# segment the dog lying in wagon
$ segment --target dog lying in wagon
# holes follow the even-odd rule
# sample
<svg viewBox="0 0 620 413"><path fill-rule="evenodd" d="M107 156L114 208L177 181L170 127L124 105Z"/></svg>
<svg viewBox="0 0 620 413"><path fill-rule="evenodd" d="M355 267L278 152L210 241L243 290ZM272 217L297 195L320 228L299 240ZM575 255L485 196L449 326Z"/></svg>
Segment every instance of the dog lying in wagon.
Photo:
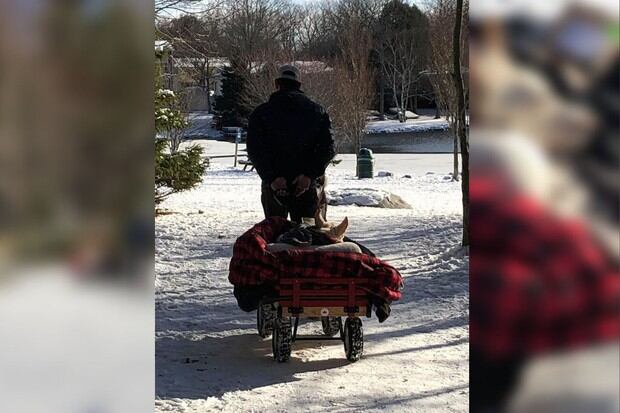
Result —
<svg viewBox="0 0 620 413"><path fill-rule="evenodd" d="M358 361L363 354L363 334L361 316L371 317L373 308L379 321L384 322L390 315L390 304L401 297L402 277L394 267L376 257L369 249L344 235L348 226L347 217L338 226L318 220L316 225L297 224L280 217L269 217L253 227L236 240L230 265L229 281L234 285L234 294L241 309L247 312L257 311L257 329L261 337L272 335L272 347L275 360L282 362L290 359L292 343L298 340L323 340L330 339L343 341L347 360ZM320 319L324 336L303 336L296 334L301 317Z"/></svg>

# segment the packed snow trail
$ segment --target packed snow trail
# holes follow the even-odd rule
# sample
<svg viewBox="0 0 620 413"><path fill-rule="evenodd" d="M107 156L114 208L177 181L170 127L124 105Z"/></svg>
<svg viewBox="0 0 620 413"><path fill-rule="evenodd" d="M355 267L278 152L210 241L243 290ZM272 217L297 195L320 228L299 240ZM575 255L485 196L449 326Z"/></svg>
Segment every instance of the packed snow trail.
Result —
<svg viewBox="0 0 620 413"><path fill-rule="evenodd" d="M353 175L351 156L343 155L344 163L328 169L328 188L332 190L356 188L380 189L397 194L411 205L413 209L397 210L350 206L328 207L328 220L338 222L347 215L350 222L348 236L361 242L397 268L405 278L403 298L392 306L392 316L384 323L364 318L364 356L358 363L351 363L346 360L340 341L295 342L290 362L279 364L272 360L270 339L262 339L257 335L255 325L256 312L246 313L238 308L227 278L233 243L237 237L262 218L259 177L254 173L231 168L232 159L218 159L208 170L203 183L196 190L172 196L161 206L175 213L159 216L156 221L156 412L445 412L468 411L468 306L467 257L460 248L461 214L460 183L445 178L451 167L451 155L387 155L377 158L377 168L395 172L393 177L358 180ZM307 322L301 326L301 333L320 333L320 322ZM221 147L222 143L202 142L210 154Z"/></svg>

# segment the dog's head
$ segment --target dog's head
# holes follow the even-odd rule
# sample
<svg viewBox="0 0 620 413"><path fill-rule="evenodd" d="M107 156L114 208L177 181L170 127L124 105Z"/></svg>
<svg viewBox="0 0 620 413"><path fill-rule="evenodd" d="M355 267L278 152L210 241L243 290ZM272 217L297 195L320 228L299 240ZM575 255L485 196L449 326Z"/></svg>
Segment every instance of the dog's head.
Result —
<svg viewBox="0 0 620 413"><path fill-rule="evenodd" d="M321 226L317 226L317 230L327 236L331 240L335 243L339 243L343 242L344 235L348 227L348 217L345 217L341 223L337 225L327 222L323 222Z"/></svg>

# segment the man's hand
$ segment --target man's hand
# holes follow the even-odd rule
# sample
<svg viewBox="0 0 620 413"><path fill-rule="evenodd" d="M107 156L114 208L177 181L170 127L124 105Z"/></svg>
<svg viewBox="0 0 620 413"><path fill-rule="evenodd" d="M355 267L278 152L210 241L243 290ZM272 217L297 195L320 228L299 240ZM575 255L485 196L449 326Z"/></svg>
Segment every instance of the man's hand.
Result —
<svg viewBox="0 0 620 413"><path fill-rule="evenodd" d="M287 188L287 182L285 178L283 177L278 177L272 182L270 186L273 191L276 192L280 190L286 190Z"/></svg>
<svg viewBox="0 0 620 413"><path fill-rule="evenodd" d="M295 196L298 197L308 190L312 181L308 176L303 175L299 175L292 182L295 186L296 184L295 192Z"/></svg>

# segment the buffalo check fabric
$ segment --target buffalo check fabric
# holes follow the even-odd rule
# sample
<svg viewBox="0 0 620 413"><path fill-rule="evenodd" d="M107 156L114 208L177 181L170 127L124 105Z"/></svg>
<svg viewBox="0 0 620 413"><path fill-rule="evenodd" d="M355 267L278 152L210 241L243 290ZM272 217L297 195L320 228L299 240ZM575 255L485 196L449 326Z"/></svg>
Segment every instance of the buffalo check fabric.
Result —
<svg viewBox="0 0 620 413"><path fill-rule="evenodd" d="M382 260L365 254L338 252L319 252L310 250L296 249L272 253L266 249L268 243L274 242L278 236L296 225L280 217L271 217L257 224L236 240L229 269L229 282L238 287L245 287L276 283L282 277L296 278L353 277L369 278L369 293L389 301L395 301L401 299L402 277L396 269Z"/></svg>
<svg viewBox="0 0 620 413"><path fill-rule="evenodd" d="M494 177L473 176L470 185L470 241L470 338L472 346L495 358L531 355L551 350L560 350L617 339L620 334L620 274L616 259L609 256L584 226L578 222L555 216L532 198L522 194L504 180Z"/></svg>

